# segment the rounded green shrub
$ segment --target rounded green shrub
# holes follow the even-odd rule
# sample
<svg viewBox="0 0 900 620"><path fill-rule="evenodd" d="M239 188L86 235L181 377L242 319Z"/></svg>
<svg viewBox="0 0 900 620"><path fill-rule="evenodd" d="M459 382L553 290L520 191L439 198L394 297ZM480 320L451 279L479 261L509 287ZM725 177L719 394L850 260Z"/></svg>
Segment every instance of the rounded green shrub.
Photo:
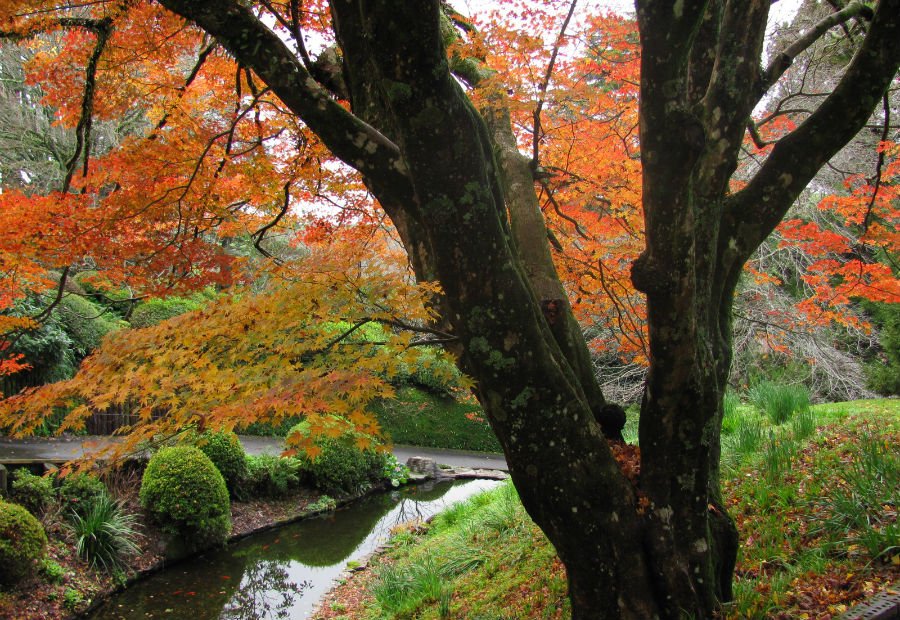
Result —
<svg viewBox="0 0 900 620"><path fill-rule="evenodd" d="M93 475L86 473L80 473L67 476L63 478L59 488L60 498L63 504L80 514L84 514L99 500L106 494L107 490L105 484Z"/></svg>
<svg viewBox="0 0 900 620"><path fill-rule="evenodd" d="M358 492L365 487L381 480L385 469L385 455L370 449L361 451L355 444L355 436L349 432L336 439L323 437L316 440L316 444L322 452L313 459L302 453L299 457L301 466L309 480L316 488L329 495L349 494ZM309 433L309 424L304 420L293 427L290 434L298 433L304 436Z"/></svg>
<svg viewBox="0 0 900 620"><path fill-rule="evenodd" d="M164 531L179 538L191 548L197 549L223 542L231 528L229 498L224 479L210 459L198 448L191 446L164 447L151 458L144 473L140 493L141 504L161 526Z"/></svg>
<svg viewBox="0 0 900 620"><path fill-rule="evenodd" d="M12 489L12 497L15 502L23 506L33 514L39 514L53 500L54 494L52 480L48 477L43 477L35 475L25 468L19 468L13 472L14 480L11 485Z"/></svg>
<svg viewBox="0 0 900 620"><path fill-rule="evenodd" d="M29 575L38 568L38 561L44 558L48 541L42 525L24 507L0 500L0 584L12 584Z"/></svg>
<svg viewBox="0 0 900 620"><path fill-rule="evenodd" d="M199 303L190 299L172 297L164 299L152 299L138 306L131 315L130 320L132 327L137 328L147 327L196 309L200 307Z"/></svg>
<svg viewBox="0 0 900 620"><path fill-rule="evenodd" d="M197 445L202 452L207 455L222 475L224 479L229 492L233 497L238 484L247 475L247 456L235 433L213 432L206 432L200 435Z"/></svg>
<svg viewBox="0 0 900 620"><path fill-rule="evenodd" d="M59 321L72 341L77 359L80 360L100 345L105 335L120 328L120 322L110 313L104 314L101 306L79 296L71 295L62 298L59 307Z"/></svg>

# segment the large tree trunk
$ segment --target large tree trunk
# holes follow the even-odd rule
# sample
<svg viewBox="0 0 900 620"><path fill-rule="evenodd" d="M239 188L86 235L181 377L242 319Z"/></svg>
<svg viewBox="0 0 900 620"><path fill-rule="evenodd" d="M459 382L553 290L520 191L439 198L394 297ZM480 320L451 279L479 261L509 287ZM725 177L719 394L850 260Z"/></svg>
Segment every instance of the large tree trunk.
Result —
<svg viewBox="0 0 900 620"><path fill-rule="evenodd" d="M505 452L511 474L526 509L555 546L567 570L574 619L711 617L717 599L729 597L737 535L720 502L718 468L722 394L730 365L731 300L743 264L779 220L818 168L863 125L900 63L900 0L881 0L860 52L834 92L808 121L777 146L754 179L741 192L727 194L746 119L770 79L759 75L758 61L769 0L739 2L639 0L637 4L643 48L641 129L647 249L632 269L635 286L647 294L650 330L650 367L640 420L641 478L637 487L622 474L593 414L595 384L567 343L576 331L555 334L540 305L543 288L525 266L522 255L542 238L543 230L514 231L507 211L510 177L504 182L487 127L449 72L440 30L440 1L332 0L332 10L356 117L328 97L289 50L242 3L234 0L160 0L165 6L193 20L218 39L244 66L252 68L342 159L357 168L395 221L415 264L443 285L445 317L460 340L461 365L477 380L479 398Z"/></svg>

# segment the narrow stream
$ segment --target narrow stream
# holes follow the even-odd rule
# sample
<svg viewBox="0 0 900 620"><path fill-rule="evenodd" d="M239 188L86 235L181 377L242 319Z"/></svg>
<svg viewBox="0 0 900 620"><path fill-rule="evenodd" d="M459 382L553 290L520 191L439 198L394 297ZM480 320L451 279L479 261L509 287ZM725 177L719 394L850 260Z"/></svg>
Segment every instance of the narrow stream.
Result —
<svg viewBox="0 0 900 620"><path fill-rule="evenodd" d="M397 524L430 517L455 502L499 484L495 481L474 480L454 483L450 481L412 487L358 501L337 511L250 536L226 547L178 564L137 583L110 599L89 616L89 620L136 620L144 618L159 618L199 620L299 620L307 618L315 604L350 561L358 560L389 538L391 528Z"/></svg>

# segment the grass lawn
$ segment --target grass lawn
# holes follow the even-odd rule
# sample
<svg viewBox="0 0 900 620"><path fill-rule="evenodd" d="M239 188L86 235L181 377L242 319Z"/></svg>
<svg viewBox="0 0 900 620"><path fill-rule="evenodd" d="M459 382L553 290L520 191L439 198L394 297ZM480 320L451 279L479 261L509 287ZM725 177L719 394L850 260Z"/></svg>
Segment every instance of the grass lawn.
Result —
<svg viewBox="0 0 900 620"><path fill-rule="evenodd" d="M722 619L829 618L881 591L900 591L900 527L897 516L900 505L900 400L879 400L812 406L778 424L755 407L733 403L724 426L723 485L726 501L738 525L742 541L735 577L735 600L721 610ZM395 532L393 549L337 590L325 602L316 618L457 619L569 618L564 571L551 545L525 514L510 485L481 497L475 497L438 517L428 529L418 525Z"/></svg>

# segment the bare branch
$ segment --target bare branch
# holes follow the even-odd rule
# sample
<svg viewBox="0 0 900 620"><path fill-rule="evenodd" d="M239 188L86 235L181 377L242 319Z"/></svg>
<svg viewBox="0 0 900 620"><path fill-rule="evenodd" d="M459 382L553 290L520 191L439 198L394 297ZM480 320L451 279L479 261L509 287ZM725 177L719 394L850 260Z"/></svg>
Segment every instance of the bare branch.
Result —
<svg viewBox="0 0 900 620"><path fill-rule="evenodd" d="M861 16L867 19L871 20L874 15L873 10L861 2L854 2L820 21L784 51L774 58L762 74L757 89L757 93L760 98L785 72L792 64L797 56L807 49L829 30L839 24L843 24L854 17Z"/></svg>
<svg viewBox="0 0 900 620"><path fill-rule="evenodd" d="M290 187L291 183L289 180L284 186L283 191L284 195L284 199L281 210L273 220L265 225L252 235L255 239L254 246L261 254L267 258L273 258L273 255L262 247L261 243L266 232L278 224L288 210L290 202ZM275 258L275 263L280 263L280 259Z"/></svg>
<svg viewBox="0 0 900 620"><path fill-rule="evenodd" d="M565 32L572 17L576 6L577 0L572 0L568 13L562 25L558 36L554 45L544 78L540 86L537 104L533 114L534 127L533 128L532 169L536 169L539 165L539 149L541 129L541 114L550 80L558 53L565 35Z"/></svg>
<svg viewBox="0 0 900 620"><path fill-rule="evenodd" d="M552 191L544 180L539 180L539 183L547 194L548 199L550 203L554 208L555 213L560 217L574 225L576 231L582 238L586 239L590 238L578 221L562 212L559 204L553 195Z"/></svg>
<svg viewBox="0 0 900 620"><path fill-rule="evenodd" d="M96 74L98 63L112 32L112 21L109 17L102 20L94 22L92 26L84 26L95 32L97 39L94 50L88 62L85 72L85 83L82 101L80 117L75 131L76 135L76 148L71 158L66 164L66 173L61 191L64 193L68 192L78 159L83 155L83 175L87 175L88 170L90 145L89 143L93 112L94 96L96 85Z"/></svg>
<svg viewBox="0 0 900 620"><path fill-rule="evenodd" d="M882 171L885 160L885 153L883 148L879 153L875 171L874 188L865 215L862 228L863 234L867 232L869 227L874 205L881 185L882 177ZM890 101L886 92L882 100L884 112L884 124L880 139L882 143L888 140L890 128Z"/></svg>

